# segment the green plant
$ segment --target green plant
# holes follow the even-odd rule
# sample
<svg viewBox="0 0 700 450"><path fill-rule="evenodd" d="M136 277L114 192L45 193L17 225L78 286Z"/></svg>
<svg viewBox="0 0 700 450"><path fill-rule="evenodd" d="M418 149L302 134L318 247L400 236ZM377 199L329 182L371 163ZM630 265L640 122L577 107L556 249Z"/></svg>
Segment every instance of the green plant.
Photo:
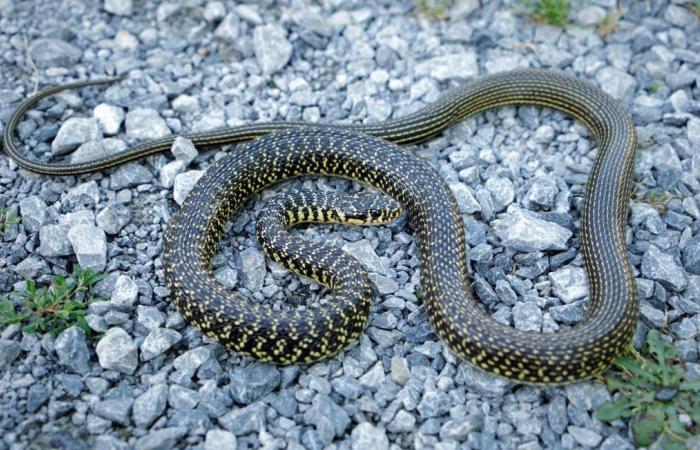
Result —
<svg viewBox="0 0 700 450"><path fill-rule="evenodd" d="M657 92L663 87L663 83L661 81L657 80L650 86L649 91L649 92L653 94Z"/></svg>
<svg viewBox="0 0 700 450"><path fill-rule="evenodd" d="M566 26L568 21L567 18L571 11L570 0L524 0L524 5L531 15L535 20L547 23L551 25L562 27Z"/></svg>
<svg viewBox="0 0 700 450"><path fill-rule="evenodd" d="M699 19L700 19L700 0L696 0L696 1L691 7L691 9L694 15Z"/></svg>
<svg viewBox="0 0 700 450"><path fill-rule="evenodd" d="M9 227L20 222L21 219L18 217L15 211L8 208L0 208L0 234L4 233Z"/></svg>
<svg viewBox="0 0 700 450"><path fill-rule="evenodd" d="M23 324L23 331L28 333L37 332L49 332L57 334L69 327L75 325L83 329L89 336L91 331L85 320L87 308L91 302L104 299L94 296L93 288L96 283L103 279L107 275L94 273L90 270L76 267L69 277L58 275L54 277L50 286L38 288L33 280L27 280L25 290L17 294L23 299L18 312L12 301L6 296L0 298L0 328L12 324Z"/></svg>
<svg viewBox="0 0 700 450"><path fill-rule="evenodd" d="M414 0L414 4L417 12L422 15L430 16L437 19L441 19L445 17L447 11L452 5L452 0Z"/></svg>
<svg viewBox="0 0 700 450"><path fill-rule="evenodd" d="M622 356L617 360L611 373L606 376L606 383L609 391L616 395L614 400L609 401L602 405L595 416L602 421L612 421L618 419L631 419L630 424L636 443L641 446L649 446L655 443L665 450L681 450L686 448L685 440L700 432L700 380L694 381L686 380L674 347L665 341L659 331L651 330L647 336L644 351L649 357L645 358L633 352Z"/></svg>
<svg viewBox="0 0 700 450"><path fill-rule="evenodd" d="M645 203L662 212L666 210L666 203L673 197L670 193L666 191L656 190L648 190L643 192L634 192L633 196L633 200L640 203Z"/></svg>

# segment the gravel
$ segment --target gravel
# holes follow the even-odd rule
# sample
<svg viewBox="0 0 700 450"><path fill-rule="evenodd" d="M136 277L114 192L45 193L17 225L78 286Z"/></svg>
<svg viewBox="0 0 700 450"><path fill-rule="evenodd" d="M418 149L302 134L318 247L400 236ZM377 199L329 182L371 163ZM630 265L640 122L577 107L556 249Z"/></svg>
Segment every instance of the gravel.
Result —
<svg viewBox="0 0 700 450"><path fill-rule="evenodd" d="M95 289L104 300L90 304L85 321L93 333L72 326L58 335L25 333L17 324L0 329L0 450L37 447L77 449L371 448L504 449L577 448L632 449L631 432L624 423L599 423L594 412L610 395L598 382L543 389L518 385L475 369L459 360L438 340L426 315L418 252L410 217L380 227L308 226L292 232L307 239L330 242L357 258L367 269L374 291L373 311L361 340L332 358L309 366L279 367L257 363L223 347L186 324L164 284L161 258L163 231L201 175L222 155L238 151L235 147L196 148L191 139L177 138L169 151L93 174L70 177L35 176L0 157L0 208L9 208L22 219L0 235L0 296L23 289L25 276L42 286L80 264L109 274ZM682 2L628 2L616 30L604 38L595 32L599 21L612 13L616 2L597 0L575 8L565 29L533 23L510 2L453 1L442 21L420 16L410 2L335 1L316 4L268 0L242 3L206 0L72 2L70 9L51 1L0 2L0 55L3 61L0 128L34 87L118 75L126 77L113 85L65 92L43 101L17 127L23 153L43 160L81 162L112 156L134 144L173 135L269 120L360 123L377 122L411 113L469 78L519 67L557 68L587 80L620 100L633 117L640 142L625 236L641 303L641 320L635 343L639 344L649 328L668 333L691 377L699 377L700 299L700 23ZM464 221L470 282L486 311L497 320L521 330L555 332L584 320L590 294L580 249L580 223L586 179L597 151L591 132L565 115L531 107L506 107L462 121L428 143L410 148L437 169L454 193ZM211 266L217 280L243 298L275 311L314 308L328 300L328 290L271 262L261 251L255 235L255 218L265 200L283 189L358 191L362 187L346 180L312 177L261 192L226 225Z"/></svg>

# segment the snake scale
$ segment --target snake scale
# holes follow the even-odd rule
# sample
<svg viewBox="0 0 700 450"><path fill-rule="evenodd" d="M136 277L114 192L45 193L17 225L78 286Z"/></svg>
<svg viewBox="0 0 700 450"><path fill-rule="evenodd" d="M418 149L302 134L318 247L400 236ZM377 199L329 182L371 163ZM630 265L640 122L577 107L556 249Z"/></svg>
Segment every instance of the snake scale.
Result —
<svg viewBox="0 0 700 450"><path fill-rule="evenodd" d="M211 274L211 260L224 225L252 194L280 180L308 174L332 175L349 178L373 186L400 202L415 224L421 262L421 283L426 314L437 335L463 360L489 372L526 383L564 383L588 377L606 368L631 340L638 315L638 302L623 235L636 145L635 131L630 117L614 99L589 83L561 72L541 70L520 70L490 75L466 82L415 113L380 123L356 125L315 125L293 122L251 124L185 136L201 147L246 142L241 148L214 163L196 185L167 228L162 258L167 284L178 308L189 323L238 352L263 360L282 364L311 362L332 355L357 338L366 323L371 303L370 288L358 264L337 249L305 259L335 292L328 301L315 308L275 311L251 302L222 287ZM581 250L590 288L590 299L586 317L577 325L552 334L521 331L492 319L473 298L467 273L465 236L459 210L448 186L428 164L397 145L423 142L455 123L492 107L524 104L548 107L567 113L587 125L599 147L587 184L581 219ZM141 144L109 157L82 164L45 164L23 157L14 143L14 130L23 114L42 98L65 89L116 81L112 79L63 85L40 92L22 103L5 128L2 146L21 168L52 175L74 175L98 170L170 149L174 136Z"/></svg>

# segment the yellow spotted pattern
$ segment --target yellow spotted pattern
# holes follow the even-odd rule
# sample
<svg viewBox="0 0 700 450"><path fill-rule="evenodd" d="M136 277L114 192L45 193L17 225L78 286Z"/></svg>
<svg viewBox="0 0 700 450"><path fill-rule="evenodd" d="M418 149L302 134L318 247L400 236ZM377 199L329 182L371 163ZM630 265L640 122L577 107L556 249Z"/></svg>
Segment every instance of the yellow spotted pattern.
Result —
<svg viewBox="0 0 700 450"><path fill-rule="evenodd" d="M563 383L585 378L606 368L629 342L636 326L638 305L632 271L626 253L623 234L636 146L634 127L627 112L608 95L584 81L556 71L522 70L486 76L466 83L413 114L374 125L313 125L290 122L254 124L187 135L198 147L249 142L211 166L192 191L166 230L163 258L166 280L176 305L188 322L230 348L258 359L283 364L313 361L333 355L357 337L367 320L369 308L369 287L361 267L337 249L314 250L312 262L307 249L296 262L290 250L280 254L301 271L309 270L336 291L335 298L319 307L290 311L272 311L228 291L211 276L211 258L225 223L253 193L284 179L309 174L333 175L350 178L377 188L401 203L415 223L422 265L421 278L426 313L438 336L462 359L489 372L526 383ZM395 144L422 142L468 116L494 107L521 104L538 105L558 109L582 121L591 130L599 149L588 180L581 222L581 247L590 287L590 302L586 317L580 324L553 334L520 331L500 323L485 313L472 295L467 274L465 238L460 214L449 188L430 166ZM9 121L3 137L4 150L23 168L46 174L69 175L91 172L170 149L173 137L138 145L112 156L82 164L44 164L21 156L14 143L14 130L22 115L41 98L64 89L116 81L112 79L61 86L40 92L23 103Z"/></svg>

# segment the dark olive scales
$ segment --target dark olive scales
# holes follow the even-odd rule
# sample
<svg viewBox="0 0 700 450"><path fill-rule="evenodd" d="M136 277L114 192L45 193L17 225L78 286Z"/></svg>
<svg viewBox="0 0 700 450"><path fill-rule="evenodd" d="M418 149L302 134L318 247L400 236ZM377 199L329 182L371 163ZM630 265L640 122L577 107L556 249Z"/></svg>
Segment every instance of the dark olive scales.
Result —
<svg viewBox="0 0 700 450"><path fill-rule="evenodd" d="M210 261L224 224L251 194L277 181L306 174L326 174L351 178L380 189L401 203L415 223L422 265L421 281L427 315L438 336L462 359L497 375L531 383L560 383L585 378L606 368L629 342L636 326L638 306L632 271L626 253L623 234L636 144L634 128L628 114L609 96L586 82L558 72L527 70L492 75L468 82L412 115L372 125L329 125L304 128L298 123L253 124L187 136L200 146L227 144L256 139L215 163L202 177L166 230L163 258L166 280L176 305L188 321L227 346L261 360L284 364L313 361L335 354L360 334L369 312L369 288L356 263L348 263L347 269L336 263L337 286L344 294L314 309L276 312L248 301L222 287L211 275ZM494 107L521 104L541 105L566 112L582 121L590 129L599 147L587 186L581 221L581 247L590 287L590 303L586 318L574 327L553 334L525 332L501 324L484 312L472 296L467 275L463 226L452 193L436 172L420 159L379 137L398 143L421 142L468 116ZM22 104L5 129L4 148L21 167L44 173L60 175L90 172L169 149L173 138L143 144L92 163L53 165L28 160L18 153L12 138L20 116L45 94L41 93ZM326 257L329 264L345 254L339 251Z"/></svg>

